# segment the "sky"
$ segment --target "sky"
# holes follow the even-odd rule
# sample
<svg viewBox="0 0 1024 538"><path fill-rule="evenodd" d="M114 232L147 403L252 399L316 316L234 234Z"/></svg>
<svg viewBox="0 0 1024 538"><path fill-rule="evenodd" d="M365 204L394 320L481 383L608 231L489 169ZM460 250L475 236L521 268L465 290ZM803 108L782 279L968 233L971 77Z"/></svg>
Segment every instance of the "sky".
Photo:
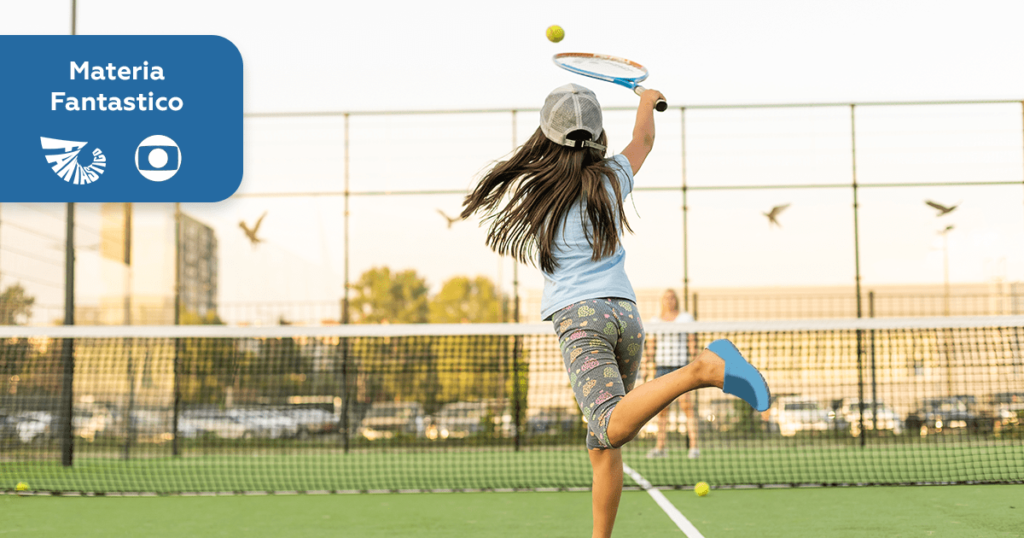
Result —
<svg viewBox="0 0 1024 538"><path fill-rule="evenodd" d="M361 115L350 118L350 184L353 191L467 190L485 169L537 129L537 109L549 90L571 81L589 86L607 108L634 107L638 98L620 87L579 79L554 67L549 58L557 52L584 51L619 55L644 63L652 73L645 85L662 90L671 106L1024 99L1024 33L1018 30L1024 7L1020 2L819 2L815 1L503 2L151 1L78 0L77 29L80 34L218 34L233 41L244 60L245 113L494 110L487 114ZM255 198L256 193L343 191L344 185L343 121L332 116L317 118L247 118L245 126L245 174L238 196L217 204L188 204L183 210L216 229L220 246L221 302L333 301L340 297L345 265L342 197ZM784 190L696 190L689 192L689 274L692 287L852 285L854 277L852 190L847 188ZM952 282L1024 281L1024 186L860 189L860 269L866 284L942 283L945 252ZM856 108L857 176L859 182L1024 181L1024 114L1019 103L996 105ZM849 183L852 179L850 108L842 107L740 110L688 109L686 113L686 177L690 186ZM452 275L483 274L511 288L512 264L488 252L478 220L448 224L438 212L459 213L460 194L352 197L349 269L352 280L369 267L415 268L435 291ZM0 206L0 269L4 286L21 277L42 304L62 302L60 252L62 206ZM637 288L679 287L683 273L680 192L640 190L628 204L635 235L626 238L627 270ZM681 112L672 108L658 118L657 146L637 178L637 187L679 187L683 173ZM0 1L0 34L67 34L70 29L70 0ZM100 281L112 270L95 254L98 209L82 207L80 282ZM604 115L612 150L621 150L631 135L632 111L610 110ZM165 238L166 205L136 208L140 224L150 220L150 233ZM137 293L159 293L166 285L166 272L132 276ZM265 212L261 246L250 247L237 223L254 221ZM522 290L539 289L543 282L535 268L519 269ZM940 219L923 202L927 199L961 207ZM543 38L551 23L564 27L566 38L556 45ZM110 287L81 285L82 300L95 300ZM762 213L788 203L775 228ZM947 247L938 231L951 224Z"/></svg>

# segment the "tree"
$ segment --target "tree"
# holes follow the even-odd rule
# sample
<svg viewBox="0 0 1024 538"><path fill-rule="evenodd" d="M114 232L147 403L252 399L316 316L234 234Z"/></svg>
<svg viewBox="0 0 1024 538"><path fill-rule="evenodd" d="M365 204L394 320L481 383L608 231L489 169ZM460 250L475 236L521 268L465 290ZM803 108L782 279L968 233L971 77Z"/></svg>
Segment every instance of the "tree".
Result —
<svg viewBox="0 0 1024 538"><path fill-rule="evenodd" d="M496 399L506 401L511 408L513 392L512 357L514 340L508 336L490 335L460 335L438 337L434 340L433 353L440 388L439 403ZM479 276L474 278L459 276L445 282L440 292L430 301L430 322L435 323L497 323L502 321L502 299L495 284L486 277ZM525 372L521 371L520 375L525 380Z"/></svg>
<svg viewBox="0 0 1024 538"><path fill-rule="evenodd" d="M501 301L494 283L485 277L479 276L473 279L462 276L451 279L444 283L441 290L430 302L429 312L430 323L496 323L502 321Z"/></svg>
<svg viewBox="0 0 1024 538"><path fill-rule="evenodd" d="M179 325L223 325L223 322L215 312L211 310L206 312L206 314L201 316L197 312L190 310L186 310L183 306L180 314Z"/></svg>
<svg viewBox="0 0 1024 538"><path fill-rule="evenodd" d="M429 312L428 289L425 279L417 275L414 269L394 273L387 267L377 267L364 272L356 283L350 285L357 295L350 303L350 318L355 323L423 323L427 321Z"/></svg>
<svg viewBox="0 0 1024 538"><path fill-rule="evenodd" d="M5 325L17 325L19 321L27 321L31 315L31 311L35 298L27 295L25 289L18 283L8 287L0 296L0 324Z"/></svg>

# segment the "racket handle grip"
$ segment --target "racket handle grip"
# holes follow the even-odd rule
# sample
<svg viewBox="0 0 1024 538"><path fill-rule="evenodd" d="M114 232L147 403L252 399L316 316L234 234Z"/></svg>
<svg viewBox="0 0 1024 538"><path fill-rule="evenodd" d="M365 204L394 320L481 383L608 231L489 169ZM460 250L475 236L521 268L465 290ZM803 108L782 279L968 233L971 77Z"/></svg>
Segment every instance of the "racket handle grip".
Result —
<svg viewBox="0 0 1024 538"><path fill-rule="evenodd" d="M663 99L658 99L655 104L655 110L662 112L666 110L668 106L666 101ZM634 88L634 92L639 96L647 89L643 87L638 85Z"/></svg>

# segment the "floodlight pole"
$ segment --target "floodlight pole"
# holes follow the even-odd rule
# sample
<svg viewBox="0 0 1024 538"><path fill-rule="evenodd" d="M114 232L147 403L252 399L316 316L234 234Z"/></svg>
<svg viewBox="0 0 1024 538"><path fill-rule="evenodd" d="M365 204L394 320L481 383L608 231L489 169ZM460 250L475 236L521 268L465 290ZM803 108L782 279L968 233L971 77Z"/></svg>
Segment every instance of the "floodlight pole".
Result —
<svg viewBox="0 0 1024 538"><path fill-rule="evenodd" d="M689 280L688 271L688 214L686 162L686 107L681 107L681 169L682 213L682 237L683 271L683 288L684 310L693 314L690 310Z"/></svg>
<svg viewBox="0 0 1024 538"><path fill-rule="evenodd" d="M861 276L860 272L859 255L858 187L856 169L856 142L855 119L855 105L851 103L850 108L851 134L851 161L853 208L854 239L855 255L855 285L857 318L862 318ZM864 353L863 330L856 330L857 349L858 399L860 430L860 446L864 447L866 443L866 431L864 425L864 414L865 410L863 369Z"/></svg>
<svg viewBox="0 0 1024 538"><path fill-rule="evenodd" d="M344 209L343 213L344 225L344 242L343 246L344 254L344 285L341 318L341 323L346 325L350 323L349 315L350 289L349 256L349 238L350 216L349 208L350 198L349 147L349 134L350 116L347 112L344 116L344 149L343 153L344 165L343 173L344 185ZM350 449L349 418L350 395L347 372L348 360L347 338L340 338L339 342L341 359L341 404L339 422L339 427L344 453L348 453Z"/></svg>
<svg viewBox="0 0 1024 538"><path fill-rule="evenodd" d="M73 428L73 387L74 365L74 343L72 339L66 337L62 342L62 383L60 418L61 457L62 465L68 467L73 466L74 433ZM74 325L74 204L69 202L66 206L65 275L65 308L64 325ZM71 36L76 35L76 0L71 1Z"/></svg>
<svg viewBox="0 0 1024 538"><path fill-rule="evenodd" d="M513 336L512 369L513 382L512 386L514 433L514 446L516 451L520 451L522 423L521 416L522 412L520 390L520 356L522 352L522 336ZM519 261L513 255L513 294L514 306L513 315L514 323L520 323L520 305L518 271ZM514 152L517 146L517 111L512 109L512 147Z"/></svg>

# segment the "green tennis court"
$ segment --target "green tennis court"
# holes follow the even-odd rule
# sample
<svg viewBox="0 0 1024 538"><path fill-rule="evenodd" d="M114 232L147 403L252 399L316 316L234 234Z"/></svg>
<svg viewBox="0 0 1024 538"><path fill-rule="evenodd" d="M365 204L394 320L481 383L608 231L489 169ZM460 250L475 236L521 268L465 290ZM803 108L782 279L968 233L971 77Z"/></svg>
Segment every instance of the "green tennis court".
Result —
<svg viewBox="0 0 1024 538"><path fill-rule="evenodd" d="M137 535L156 537L244 535L254 537L291 535L383 537L387 536L468 537L528 536L565 537L586 535L590 527L590 492L515 493L241 496L193 497L80 498L0 496L0 513L4 514L1 533L7 535L103 537ZM816 537L891 536L999 537L1024 536L1024 485L989 485L983 486L828 488L717 490L701 499L689 491L669 491L664 493L704 536ZM628 491L623 494L615 537L683 536L681 531L644 491Z"/></svg>

